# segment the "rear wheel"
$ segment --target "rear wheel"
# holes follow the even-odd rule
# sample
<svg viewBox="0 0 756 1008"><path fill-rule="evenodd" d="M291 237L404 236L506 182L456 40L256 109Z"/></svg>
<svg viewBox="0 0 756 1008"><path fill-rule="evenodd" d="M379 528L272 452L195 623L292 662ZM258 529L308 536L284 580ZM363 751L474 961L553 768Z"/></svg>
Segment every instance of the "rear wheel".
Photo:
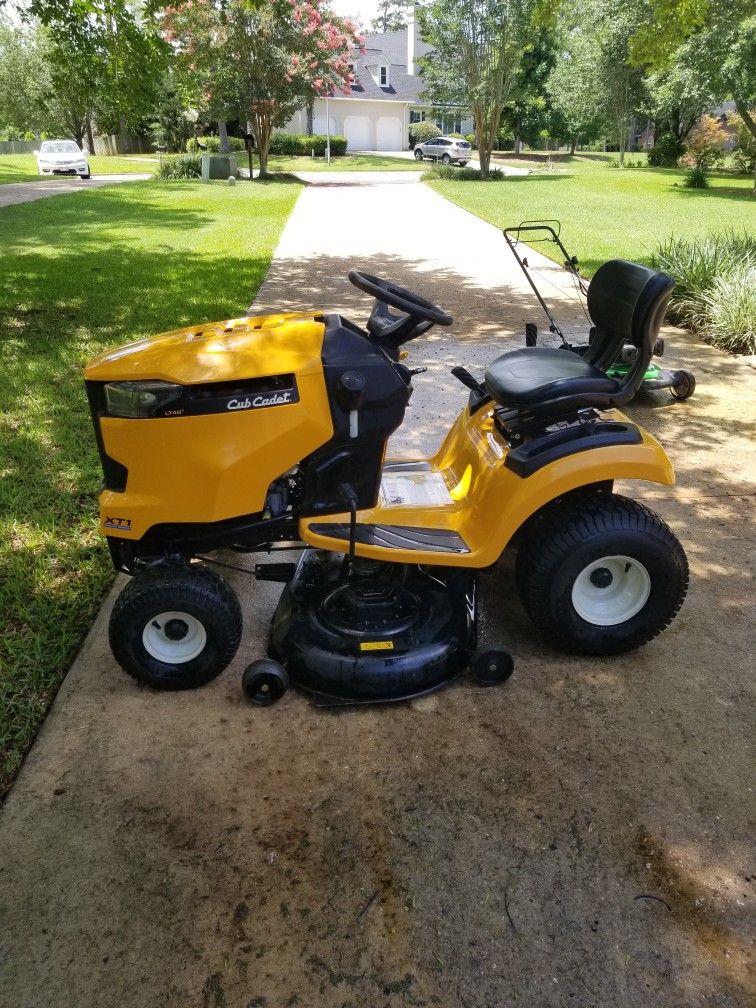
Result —
<svg viewBox="0 0 756 1008"><path fill-rule="evenodd" d="M135 576L117 599L110 619L109 638L114 656L123 669L140 683L164 690L190 689L203 685L221 673L234 657L241 639L242 619L238 600L226 581L213 571L200 565L177 565L143 572Z"/></svg>
<svg viewBox="0 0 756 1008"><path fill-rule="evenodd" d="M441 160L444 165L448 165L451 163L451 159L449 155L448 154L444 154L441 159Z"/></svg>
<svg viewBox="0 0 756 1008"><path fill-rule="evenodd" d="M417 161L422 161L423 159L423 154L421 150L417 148L416 148L414 152L414 156Z"/></svg>
<svg viewBox="0 0 756 1008"><path fill-rule="evenodd" d="M468 162L466 161L459 161L458 163L460 167L464 167L466 166Z"/></svg>
<svg viewBox="0 0 756 1008"><path fill-rule="evenodd" d="M530 522L517 557L517 581L523 605L541 634L561 651L599 655L618 653L639 647L660 633L672 620L682 605L688 586L688 563L681 545L667 525L642 504L616 495L600 494L570 499L547 510L542 519Z"/></svg>

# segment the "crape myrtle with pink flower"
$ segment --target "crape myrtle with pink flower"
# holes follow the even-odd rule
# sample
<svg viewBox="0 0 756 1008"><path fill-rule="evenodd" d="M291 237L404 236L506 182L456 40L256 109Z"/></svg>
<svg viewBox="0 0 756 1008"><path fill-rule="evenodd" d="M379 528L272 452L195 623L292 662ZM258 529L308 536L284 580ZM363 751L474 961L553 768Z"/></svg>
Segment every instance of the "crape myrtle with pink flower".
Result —
<svg viewBox="0 0 756 1008"><path fill-rule="evenodd" d="M354 22L334 15L320 0L187 0L160 8L162 36L182 59L187 81L200 105L221 118L235 110L251 124L259 154L261 176L266 175L270 140L273 130L282 127L296 111L319 97L351 93L351 58L354 47L362 49L363 40Z"/></svg>

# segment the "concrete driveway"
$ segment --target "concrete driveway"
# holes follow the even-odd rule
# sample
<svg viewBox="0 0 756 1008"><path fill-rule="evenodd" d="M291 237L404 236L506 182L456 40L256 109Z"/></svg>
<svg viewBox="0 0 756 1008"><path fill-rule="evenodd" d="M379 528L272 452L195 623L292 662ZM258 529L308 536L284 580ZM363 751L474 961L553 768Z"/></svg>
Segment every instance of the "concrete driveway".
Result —
<svg viewBox="0 0 756 1008"><path fill-rule="evenodd" d="M27 182L0 185L0 207L33 201L46 197L126 182L144 180L152 177L147 173L141 173L125 174L114 174L94 175L88 180L64 176Z"/></svg>
<svg viewBox="0 0 756 1008"><path fill-rule="evenodd" d="M690 556L693 583L681 615L662 637L637 653L606 661L563 657L543 647L513 594L510 562L481 578L486 632L510 643L517 655L516 675L502 689L478 690L464 682L418 704L323 713L292 692L275 709L252 709L242 697L238 680L246 663L263 653L278 589L231 573L246 612L243 649L227 673L201 691L173 696L140 690L114 665L107 644L108 599L41 732L0 815L0 1007L5 1008L97 1008L109 1004L141 1008L567 1008L744 1008L754 1002L749 960L753 921L752 756L753 580L748 568L753 516L753 373L744 364L669 330L669 358L698 372L699 390L687 404L673 404L666 392L636 401L631 411L663 439L679 471L677 488L625 487L651 504L676 529ZM520 343L523 324L538 313L497 231L419 185L333 185L323 176L299 198L256 304L259 309L321 305L364 319L370 305L345 279L353 264L390 277L445 305L456 317L452 331L434 330L411 347L411 364L426 365L393 451L431 450L466 398L448 368L462 362L475 372L500 351ZM586 324L580 310L565 311L559 311L574 329ZM558 270L533 256L544 276L559 284ZM221 557L250 569L257 557Z"/></svg>

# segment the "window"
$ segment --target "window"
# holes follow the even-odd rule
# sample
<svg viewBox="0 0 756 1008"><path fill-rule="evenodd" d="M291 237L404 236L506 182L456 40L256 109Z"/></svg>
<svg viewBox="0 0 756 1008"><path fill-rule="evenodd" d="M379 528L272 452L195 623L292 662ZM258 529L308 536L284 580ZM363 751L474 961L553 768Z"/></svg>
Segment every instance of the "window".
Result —
<svg viewBox="0 0 756 1008"><path fill-rule="evenodd" d="M382 65L379 68L379 83L381 87L387 87L389 83L389 70L388 66Z"/></svg>
<svg viewBox="0 0 756 1008"><path fill-rule="evenodd" d="M418 123L423 121L423 117L422 112L415 110L410 110L410 123Z"/></svg>

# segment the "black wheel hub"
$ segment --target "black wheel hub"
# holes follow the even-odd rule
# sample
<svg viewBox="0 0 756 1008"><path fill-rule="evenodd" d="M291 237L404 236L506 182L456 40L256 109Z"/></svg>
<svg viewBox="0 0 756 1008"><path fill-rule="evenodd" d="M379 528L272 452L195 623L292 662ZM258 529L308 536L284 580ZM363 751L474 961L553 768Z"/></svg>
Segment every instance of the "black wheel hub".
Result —
<svg viewBox="0 0 756 1008"><path fill-rule="evenodd" d="M595 569L590 575L590 582L596 587L602 589L608 588L612 584L613 576L610 570L604 567L600 567Z"/></svg>
<svg viewBox="0 0 756 1008"><path fill-rule="evenodd" d="M186 622L180 619L171 619L166 622L163 628L163 632L168 639L172 641L179 641L185 638L188 632L188 626Z"/></svg>

